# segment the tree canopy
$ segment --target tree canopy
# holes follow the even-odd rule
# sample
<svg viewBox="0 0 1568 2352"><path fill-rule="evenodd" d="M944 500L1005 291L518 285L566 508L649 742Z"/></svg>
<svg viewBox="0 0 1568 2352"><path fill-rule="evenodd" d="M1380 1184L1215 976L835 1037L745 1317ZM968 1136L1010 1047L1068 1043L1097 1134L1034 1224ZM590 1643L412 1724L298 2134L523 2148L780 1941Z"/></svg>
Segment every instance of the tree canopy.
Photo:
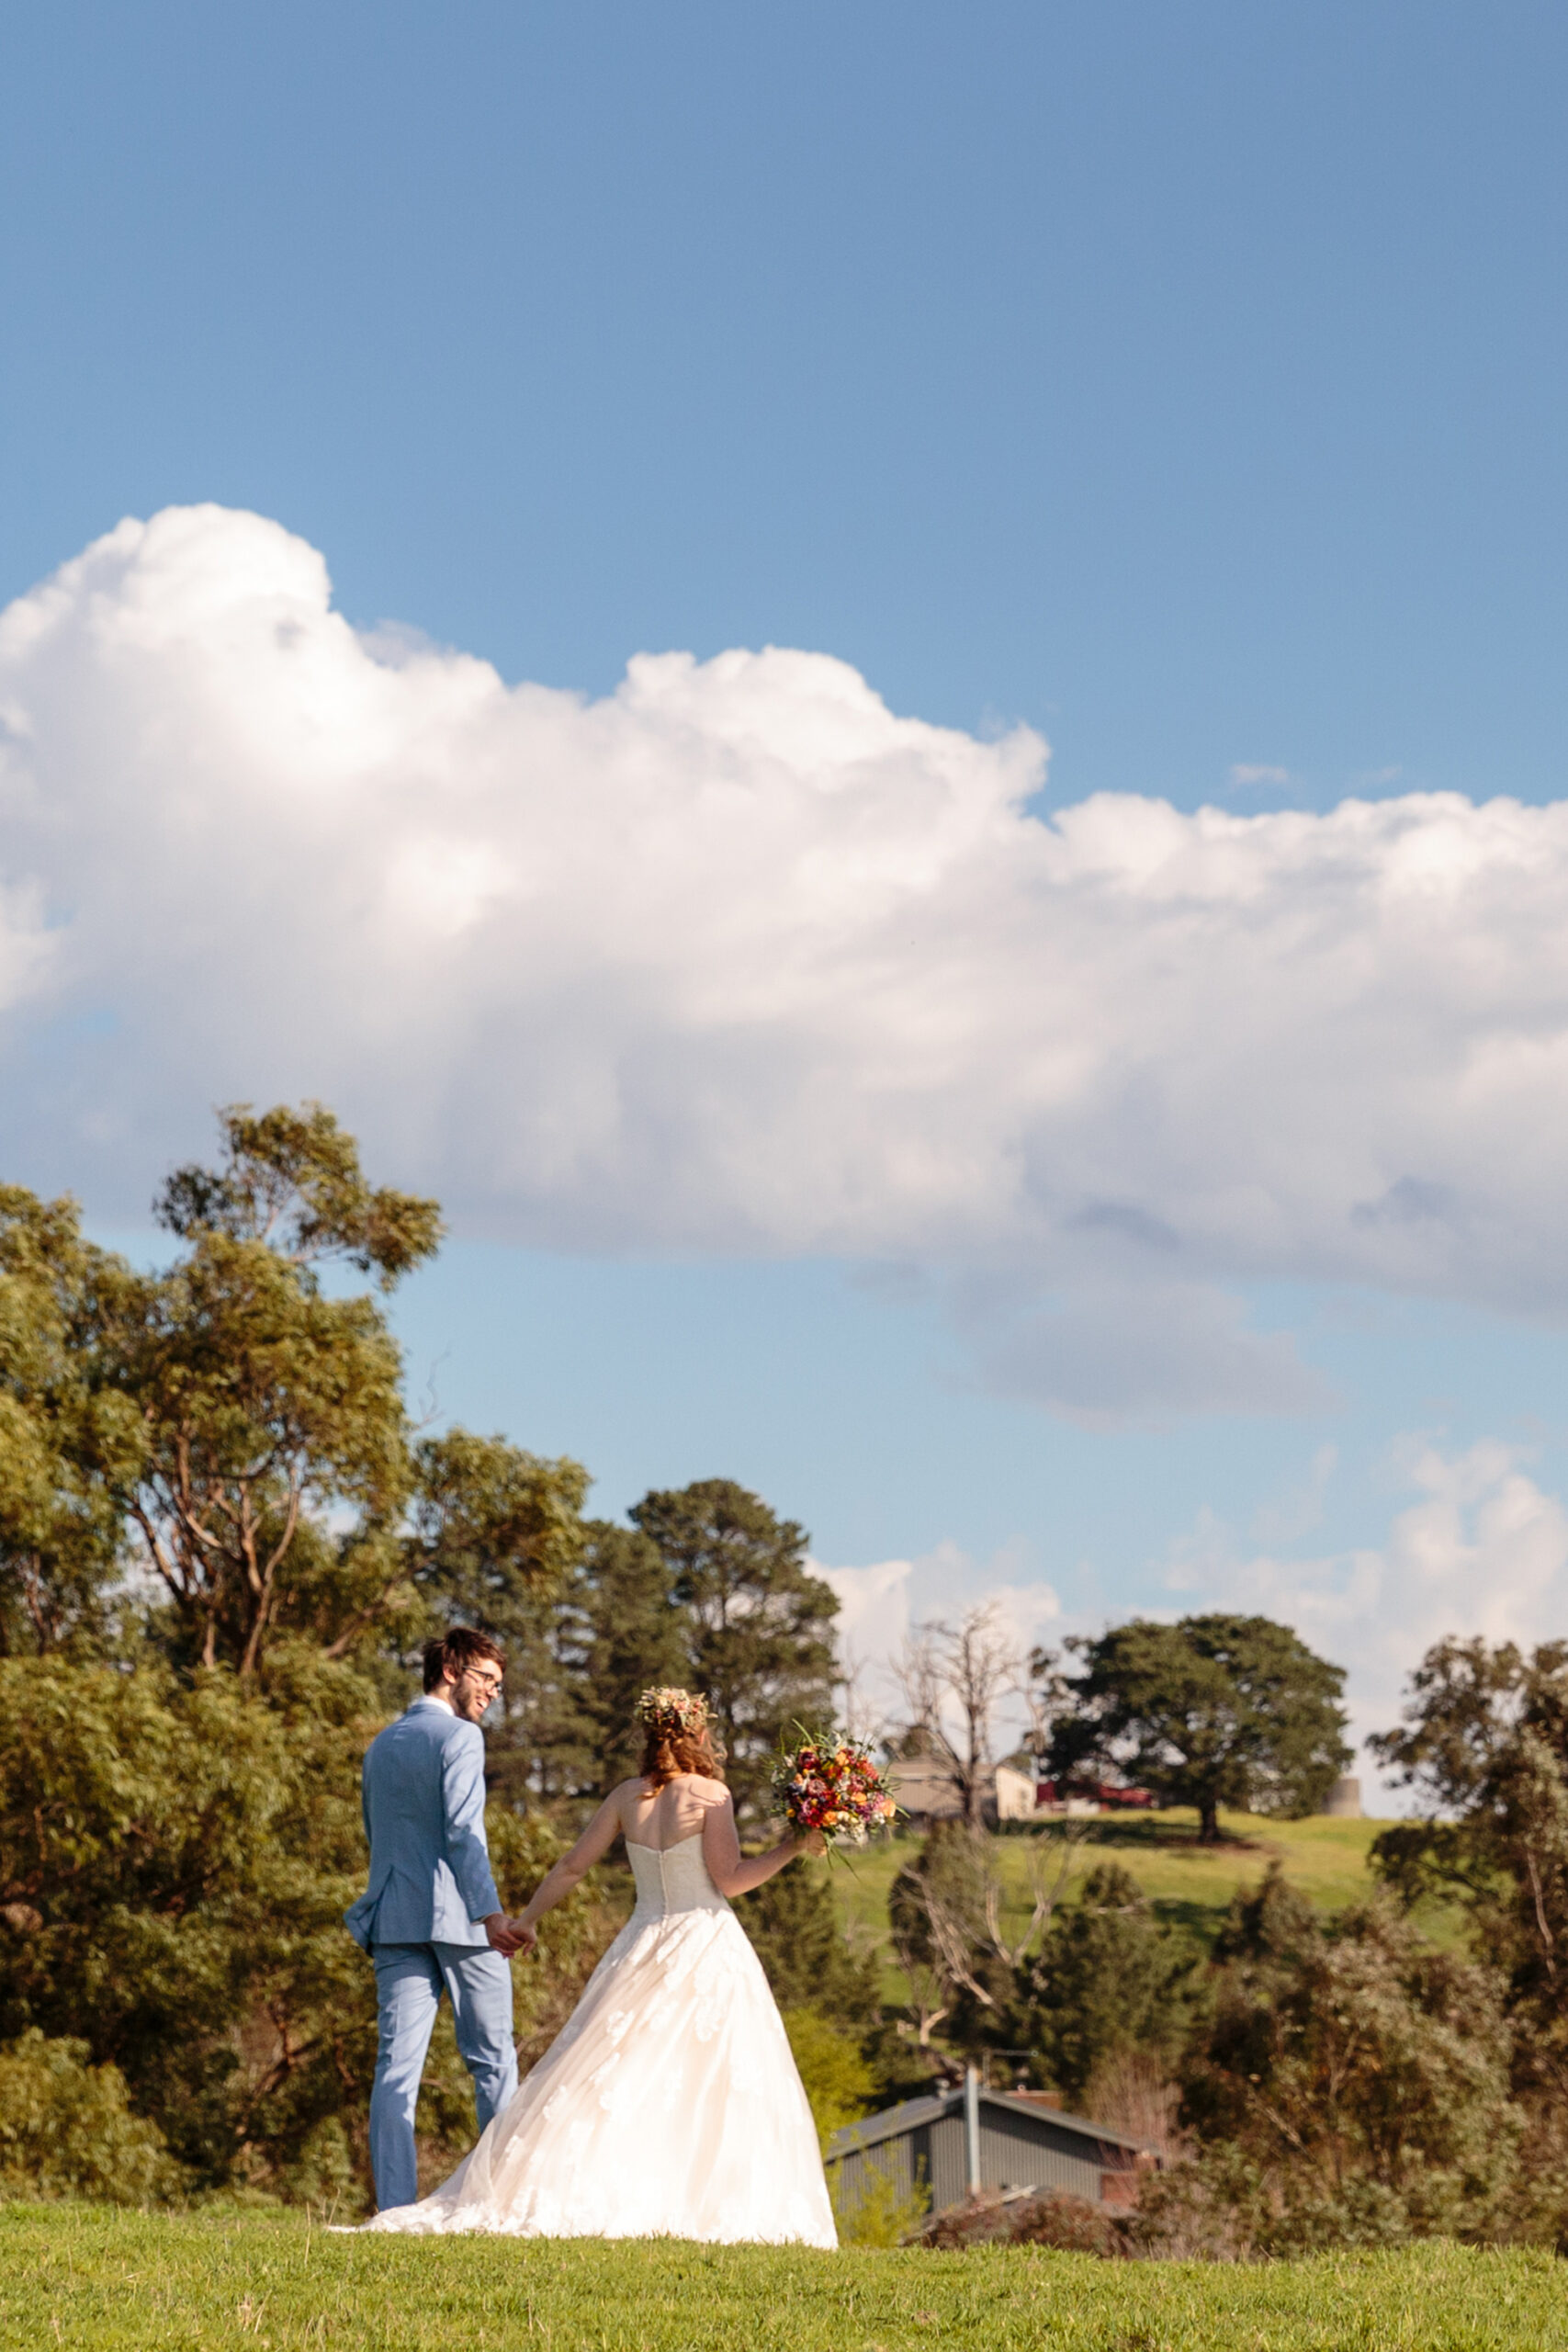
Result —
<svg viewBox="0 0 1568 2352"><path fill-rule="evenodd" d="M671 1597L690 1620L694 1684L711 1699L728 1752L727 1774L740 1808L758 1805L783 1738L797 1722L814 1727L830 1720L835 1665L829 1627L839 1603L829 1586L806 1567L807 1533L796 1522L780 1518L758 1497L729 1479L707 1479L680 1489L650 1492L629 1513L634 1524L655 1546L670 1573Z"/></svg>
<svg viewBox="0 0 1568 2352"><path fill-rule="evenodd" d="M106 1379L96 1335L124 1316L134 1282L122 1261L85 1241L72 1201L43 1202L18 1187L0 1187L0 1655L34 1654L102 1640L110 1590L119 1577L124 1537L123 1495L139 1476L145 1458L145 1432L135 1400Z"/></svg>
<svg viewBox="0 0 1568 2352"><path fill-rule="evenodd" d="M648 1498L649 1530L583 1520L588 1472L494 1435L412 1426L385 1294L431 1257L442 1232L435 1203L373 1182L332 1113L311 1104L222 1112L215 1162L177 1169L154 1204L174 1246L164 1266L140 1270L85 1238L75 1204L0 1190L0 2165L97 2195L116 2166L145 2194L236 2187L291 2196L355 2193L375 2038L374 1985L340 1916L363 1882L358 1762L372 1734L410 1696L419 1641L454 1623L492 1631L511 1656L504 1712L491 1738L491 1844L504 1899L519 1907L589 1803L636 1763L635 1702L644 1685L676 1680L711 1689L736 1750L742 1799L785 1720L829 1700L832 1594L804 1569L802 1531L727 1481ZM547 1923L558 1967L519 1974L525 2045L558 2024L580 1978L595 1898L585 1893ZM440 2034L420 2110L426 2138L455 2147L472 2115L453 2046ZM866 1987L815 1911L802 1915L822 1985Z"/></svg>
<svg viewBox="0 0 1568 2352"><path fill-rule="evenodd" d="M1385 1902L1357 1907L1327 1926L1274 1872L1252 1894L1236 1897L1216 1950L1217 1975L1209 2018L1184 2059L1182 2117L1207 2148L1223 2150L1233 2175L1251 2173L1254 2231L1260 2251L1302 2251L1321 2245L1485 2229L1514 2184L1523 2117L1507 2094L1511 2031L1496 1972L1427 1942Z"/></svg>
<svg viewBox="0 0 1568 2352"><path fill-rule="evenodd" d="M1551 2162L1568 2166L1568 2018L1563 2010L1568 1984L1568 1642L1552 1641L1526 1653L1515 1645L1451 1637L1429 1649L1413 1676L1404 1724L1371 1743L1382 1762L1418 1799L1420 1813L1381 1832L1371 1858L1391 1889L1408 1905L1433 1893L1460 1903L1473 1921L1476 1944L1506 1973L1512 2007L1524 2026L1515 2044L1514 2086L1536 2104L1536 2128L1552 2138Z"/></svg>
<svg viewBox="0 0 1568 2352"><path fill-rule="evenodd" d="M1300 1816L1319 1809L1350 1757L1344 1741L1343 1670L1316 1657L1292 1630L1263 1617L1214 1613L1185 1617L1170 1624L1143 1619L1068 1643L1081 1668L1059 1677L1062 1702L1050 1735L1046 1769L1066 1781L1088 1772L1145 1784L1168 1804L1197 1808L1203 1840L1217 1839L1219 1806ZM1055 1662L1040 1653L1036 1671L1050 1672Z"/></svg>
<svg viewBox="0 0 1568 2352"><path fill-rule="evenodd" d="M321 1269L334 1259L374 1277L382 1294L434 1251L442 1230L435 1203L368 1182L354 1141L321 1105L222 1112L219 1164L177 1170L153 1205L183 1248L165 1269L143 1273L84 1239L74 1203L40 1201L17 1187L0 1193L0 1644L10 1653L105 1645L112 1594L130 1606L137 1570L151 1579L159 1646L177 1667L230 1665L253 1680L275 1634L308 1638L332 1657L405 1649L444 1618L505 1610L508 1596L561 1583L581 1550L585 1472L459 1430L416 1441L403 1401L401 1356L377 1296L328 1290Z"/></svg>

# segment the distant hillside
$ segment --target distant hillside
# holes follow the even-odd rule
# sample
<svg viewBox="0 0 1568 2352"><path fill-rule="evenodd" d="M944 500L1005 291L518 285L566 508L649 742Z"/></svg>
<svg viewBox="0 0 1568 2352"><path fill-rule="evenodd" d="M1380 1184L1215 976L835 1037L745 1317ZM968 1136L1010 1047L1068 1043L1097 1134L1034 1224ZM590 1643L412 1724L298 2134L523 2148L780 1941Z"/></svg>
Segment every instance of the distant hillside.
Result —
<svg viewBox="0 0 1568 2352"><path fill-rule="evenodd" d="M1227 1841L1217 1849L1198 1846L1194 1813L1173 1811L1094 1818L1073 1867L1067 1897L1098 1856L1112 1856L1138 1879L1160 1915L1210 1943L1237 1887L1255 1884L1277 1858L1289 1879L1327 1915L1367 1898L1376 1886L1366 1858L1382 1823L1315 1817L1294 1822L1237 1815L1221 1816ZM919 1841L906 1834L830 1865L834 1889L846 1922L854 1922L886 1945L888 1887ZM1038 1840L1058 1842L1063 1833L1058 1824L1007 1831L990 1841L1007 1893L1003 1907L1004 1931L1021 1932L1030 1913L1030 1854ZM1461 1924L1456 1915L1435 1907L1421 1915L1421 1925L1439 1942L1458 1941ZM900 2003L906 1996L900 1973L888 1954L883 1996Z"/></svg>

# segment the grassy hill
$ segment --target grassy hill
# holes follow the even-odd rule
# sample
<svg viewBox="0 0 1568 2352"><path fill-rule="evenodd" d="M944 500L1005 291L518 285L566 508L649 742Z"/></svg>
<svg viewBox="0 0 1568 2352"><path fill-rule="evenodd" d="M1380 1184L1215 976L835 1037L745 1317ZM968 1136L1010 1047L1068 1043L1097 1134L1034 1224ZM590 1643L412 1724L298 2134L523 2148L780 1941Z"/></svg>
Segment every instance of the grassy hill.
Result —
<svg viewBox="0 0 1568 2352"><path fill-rule="evenodd" d="M1236 1889L1257 1883L1274 1860L1321 1912L1330 1916L1370 1895L1375 1884L1366 1859L1382 1822L1316 1817L1292 1822L1235 1815L1222 1815L1223 1844L1205 1848L1197 1842L1197 1815L1175 1810L1090 1819L1087 1842L1077 1849L1066 1900L1098 1860L1115 1860L1137 1878L1158 1914L1210 1944ZM830 1864L833 1888L844 1919L886 1945L887 1893L896 1873L918 1851L918 1838L905 1833ZM1032 1857L1057 1850L1065 1829L1051 1822L995 1836L990 1845L1004 1884L1003 1930L1020 1934L1030 1914ZM1440 1942L1458 1939L1459 1918L1434 1906L1420 1924ZM901 1977L889 1956L884 1997L903 2000Z"/></svg>
<svg viewBox="0 0 1568 2352"><path fill-rule="evenodd" d="M1241 2266L1107 2262L1026 2247L949 2253L701 2246L672 2241L604 2243L333 2236L298 2215L252 2211L175 2217L85 2207L0 2206L0 2346L93 2352L187 2352L229 2346L276 2352L907 2352L938 2344L955 2352L1212 2352L1261 2346L1270 2351L1508 2352L1520 2346L1568 2350L1568 2301L1552 2255L1429 2244L1389 2253Z"/></svg>

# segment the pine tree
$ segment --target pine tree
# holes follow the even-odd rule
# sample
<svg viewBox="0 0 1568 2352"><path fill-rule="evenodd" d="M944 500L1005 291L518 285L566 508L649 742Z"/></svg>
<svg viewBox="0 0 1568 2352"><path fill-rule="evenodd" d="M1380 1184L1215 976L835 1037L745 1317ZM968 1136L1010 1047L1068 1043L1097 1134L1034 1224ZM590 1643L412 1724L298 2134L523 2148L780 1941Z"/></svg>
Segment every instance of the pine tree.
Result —
<svg viewBox="0 0 1568 2352"><path fill-rule="evenodd" d="M798 1721L815 1726L830 1719L834 1667L830 1623L838 1605L832 1591L806 1565L807 1532L732 1480L714 1479L646 1496L628 1514L639 1531L656 1545L671 1577L672 1594L693 1622L693 1671L716 1713L728 1752L727 1775L739 1810L761 1811L778 1746Z"/></svg>
<svg viewBox="0 0 1568 2352"><path fill-rule="evenodd" d="M581 1657L581 1706L590 1724L598 1792L604 1793L639 1767L642 1742L635 1721L637 1700L648 1687L686 1686L695 1679L691 1620L674 1594L672 1575L656 1544L641 1532L594 1521L587 1528L588 1542L578 1587L583 1643Z"/></svg>

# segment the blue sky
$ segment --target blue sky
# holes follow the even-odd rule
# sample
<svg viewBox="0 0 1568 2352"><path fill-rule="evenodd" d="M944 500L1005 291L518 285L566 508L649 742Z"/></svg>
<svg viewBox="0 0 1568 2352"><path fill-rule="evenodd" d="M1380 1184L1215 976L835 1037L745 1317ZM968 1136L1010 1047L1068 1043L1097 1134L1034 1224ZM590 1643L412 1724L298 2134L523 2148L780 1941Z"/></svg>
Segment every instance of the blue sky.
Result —
<svg viewBox="0 0 1568 2352"><path fill-rule="evenodd" d="M1559 1632L1568 1556L1559 1171L1564 597L1563 16L1546 6L987 7L92 6L13 14L0 107L1 600L19 599L0 687L12 732L0 859L16 938L0 960L6 1174L80 1192L102 1231L131 1234L161 1166L199 1149L214 1100L326 1091L387 1175L440 1188L458 1238L399 1308L415 1369L438 1357L442 1408L587 1461L611 1510L652 1483L730 1472L808 1524L868 1643L886 1614L1005 1587L1030 1629L1093 1623L1133 1606L1266 1605L1352 1667L1359 1721L1385 1721L1410 1647L1447 1625ZM610 706L633 656L773 646L832 656L920 735L899 734L828 670L670 673ZM94 560L46 648L40 584L126 517L203 505L267 518L271 539L217 519ZM242 576L316 663L296 728L261 653L212 617ZM289 792L326 738L389 795L335 831ZM835 899L770 897L769 857L910 895L874 939ZM828 738L884 778L814 847L812 767ZM381 843L397 841L386 905L417 910L419 952L353 930ZM329 628L305 549L400 689L383 709ZM494 718L464 657L592 702ZM1256 838L1165 829L1157 803L1276 821ZM540 922L503 892L573 828ZM1095 1041L1094 1116L1059 1109L1081 1041ZM1441 877L1430 919L1384 913L1415 872ZM764 1052L715 1025L729 991L768 1032ZM1541 815L1433 815L1433 792ZM758 831L715 806L744 770ZM624 952L642 869L658 922ZM1380 831L1334 813L1356 797L1398 808ZM654 775L647 835L615 814ZM584 1101L633 1102L608 1142ZM829 941L787 1006L767 993ZM1110 865L1122 895L1083 914ZM1061 855L1035 820L1068 811Z"/></svg>

